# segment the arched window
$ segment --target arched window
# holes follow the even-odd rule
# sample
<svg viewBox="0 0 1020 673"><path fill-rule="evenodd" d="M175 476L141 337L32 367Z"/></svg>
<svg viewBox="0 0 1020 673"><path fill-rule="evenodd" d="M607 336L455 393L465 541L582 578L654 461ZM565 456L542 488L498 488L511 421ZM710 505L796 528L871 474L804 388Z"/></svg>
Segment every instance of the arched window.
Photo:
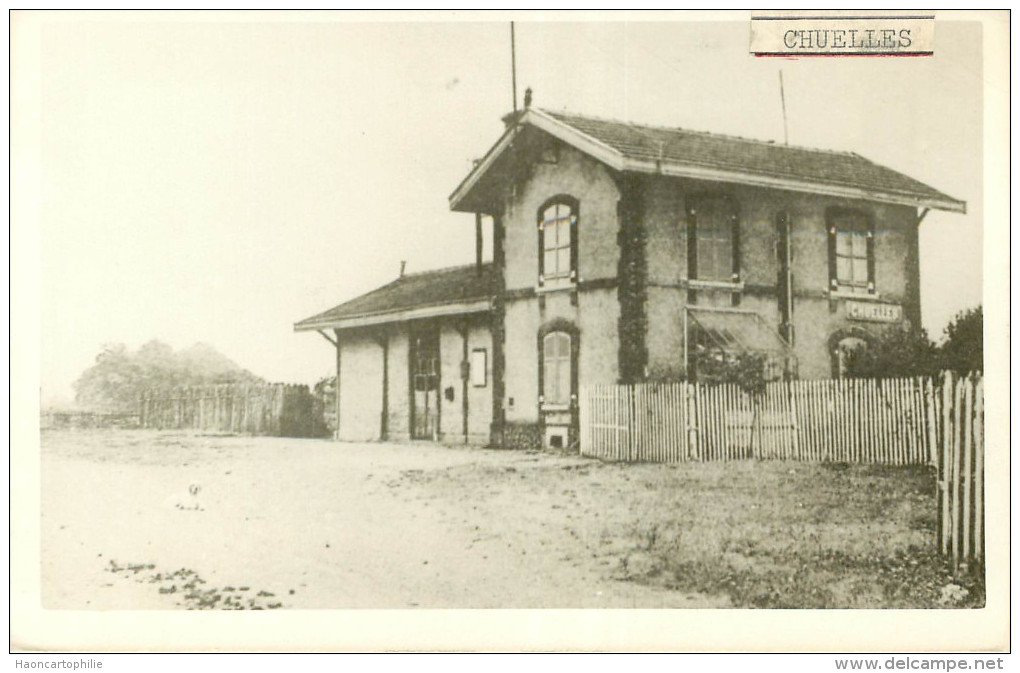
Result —
<svg viewBox="0 0 1020 673"><path fill-rule="evenodd" d="M571 334L561 331L547 333L542 340L542 347L543 387L542 394L544 403L555 405L566 405L571 403L573 373L572 369Z"/></svg>
<svg viewBox="0 0 1020 673"><path fill-rule="evenodd" d="M578 207L577 200L562 195L549 201L540 208L538 215L539 261L539 287L548 284L561 284L577 282L577 243Z"/></svg>

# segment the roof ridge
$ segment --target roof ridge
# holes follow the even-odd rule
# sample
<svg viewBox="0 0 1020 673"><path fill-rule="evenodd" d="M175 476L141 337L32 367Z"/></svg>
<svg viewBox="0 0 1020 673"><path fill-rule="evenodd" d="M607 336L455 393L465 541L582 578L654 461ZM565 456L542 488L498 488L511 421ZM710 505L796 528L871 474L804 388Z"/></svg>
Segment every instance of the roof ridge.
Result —
<svg viewBox="0 0 1020 673"><path fill-rule="evenodd" d="M678 127L627 121L587 114L572 113L566 110L554 111L543 108L538 108L541 112L552 115L559 115L601 122L620 124L639 129L648 129L692 134L728 140L732 140L763 145L776 148L783 148L847 156L861 156L851 151L820 148L801 145L781 144L777 142L729 134Z"/></svg>

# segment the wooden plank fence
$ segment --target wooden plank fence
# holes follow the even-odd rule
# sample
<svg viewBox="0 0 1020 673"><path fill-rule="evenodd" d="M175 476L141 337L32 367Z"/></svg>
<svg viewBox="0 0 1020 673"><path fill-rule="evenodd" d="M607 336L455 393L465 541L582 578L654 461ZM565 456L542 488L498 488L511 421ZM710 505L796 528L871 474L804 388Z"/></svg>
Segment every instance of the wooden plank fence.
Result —
<svg viewBox="0 0 1020 673"><path fill-rule="evenodd" d="M225 384L149 390L142 394L139 406L139 421L142 428L177 429L196 429L236 433L283 436L322 436L325 432L321 401L315 399L305 385L271 384L256 385L242 384Z"/></svg>
<svg viewBox="0 0 1020 673"><path fill-rule="evenodd" d="M957 378L947 372L937 381L927 378L868 380L858 379L774 382L756 400L735 385L702 385L694 383L645 383L630 385L590 385L580 388L580 454L612 461L676 462L769 459L897 465L929 465L939 470L939 535L941 550L957 563L983 559L983 382L980 376Z"/></svg>

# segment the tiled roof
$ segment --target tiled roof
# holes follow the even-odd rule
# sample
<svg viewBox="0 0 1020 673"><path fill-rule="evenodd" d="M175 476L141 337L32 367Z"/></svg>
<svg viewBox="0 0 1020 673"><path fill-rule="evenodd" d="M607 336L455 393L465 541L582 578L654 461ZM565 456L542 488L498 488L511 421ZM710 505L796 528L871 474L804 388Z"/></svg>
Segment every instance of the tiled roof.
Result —
<svg viewBox="0 0 1020 673"><path fill-rule="evenodd" d="M743 138L682 129L641 125L545 110L540 112L613 149L628 159L666 162L812 183L855 187L871 191L899 193L914 198L962 203L906 175L874 163L858 154L805 148Z"/></svg>
<svg viewBox="0 0 1020 673"><path fill-rule="evenodd" d="M507 175L502 157L514 146L517 133L521 128L534 127L588 154L613 170L655 174L709 181L750 185L768 188L965 213L966 204L899 172L879 165L855 153L813 149L671 127L651 126L558 112L529 108L519 113L515 126L512 115L504 120L509 126L503 135L461 182L449 197L451 209L462 212L485 212Z"/></svg>
<svg viewBox="0 0 1020 673"><path fill-rule="evenodd" d="M492 263L482 264L480 272L474 264L407 274L383 286L295 324L295 330L310 330L322 326L357 318L452 304L462 304L487 299L492 295L493 278Z"/></svg>

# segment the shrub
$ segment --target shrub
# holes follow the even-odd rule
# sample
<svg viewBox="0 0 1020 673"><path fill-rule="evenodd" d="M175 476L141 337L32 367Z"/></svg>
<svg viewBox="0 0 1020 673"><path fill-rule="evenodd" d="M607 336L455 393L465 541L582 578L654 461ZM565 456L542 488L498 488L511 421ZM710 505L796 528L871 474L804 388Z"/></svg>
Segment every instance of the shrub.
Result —
<svg viewBox="0 0 1020 673"><path fill-rule="evenodd" d="M847 376L854 378L870 378L875 379L912 377L917 376L936 376L942 367L939 350L923 329L906 330L890 329L879 336L869 346L856 349L849 353L847 359Z"/></svg>
<svg viewBox="0 0 1020 673"><path fill-rule="evenodd" d="M944 330L944 340L940 348L943 367L964 375L970 372L983 372L983 308L979 306L958 313Z"/></svg>

